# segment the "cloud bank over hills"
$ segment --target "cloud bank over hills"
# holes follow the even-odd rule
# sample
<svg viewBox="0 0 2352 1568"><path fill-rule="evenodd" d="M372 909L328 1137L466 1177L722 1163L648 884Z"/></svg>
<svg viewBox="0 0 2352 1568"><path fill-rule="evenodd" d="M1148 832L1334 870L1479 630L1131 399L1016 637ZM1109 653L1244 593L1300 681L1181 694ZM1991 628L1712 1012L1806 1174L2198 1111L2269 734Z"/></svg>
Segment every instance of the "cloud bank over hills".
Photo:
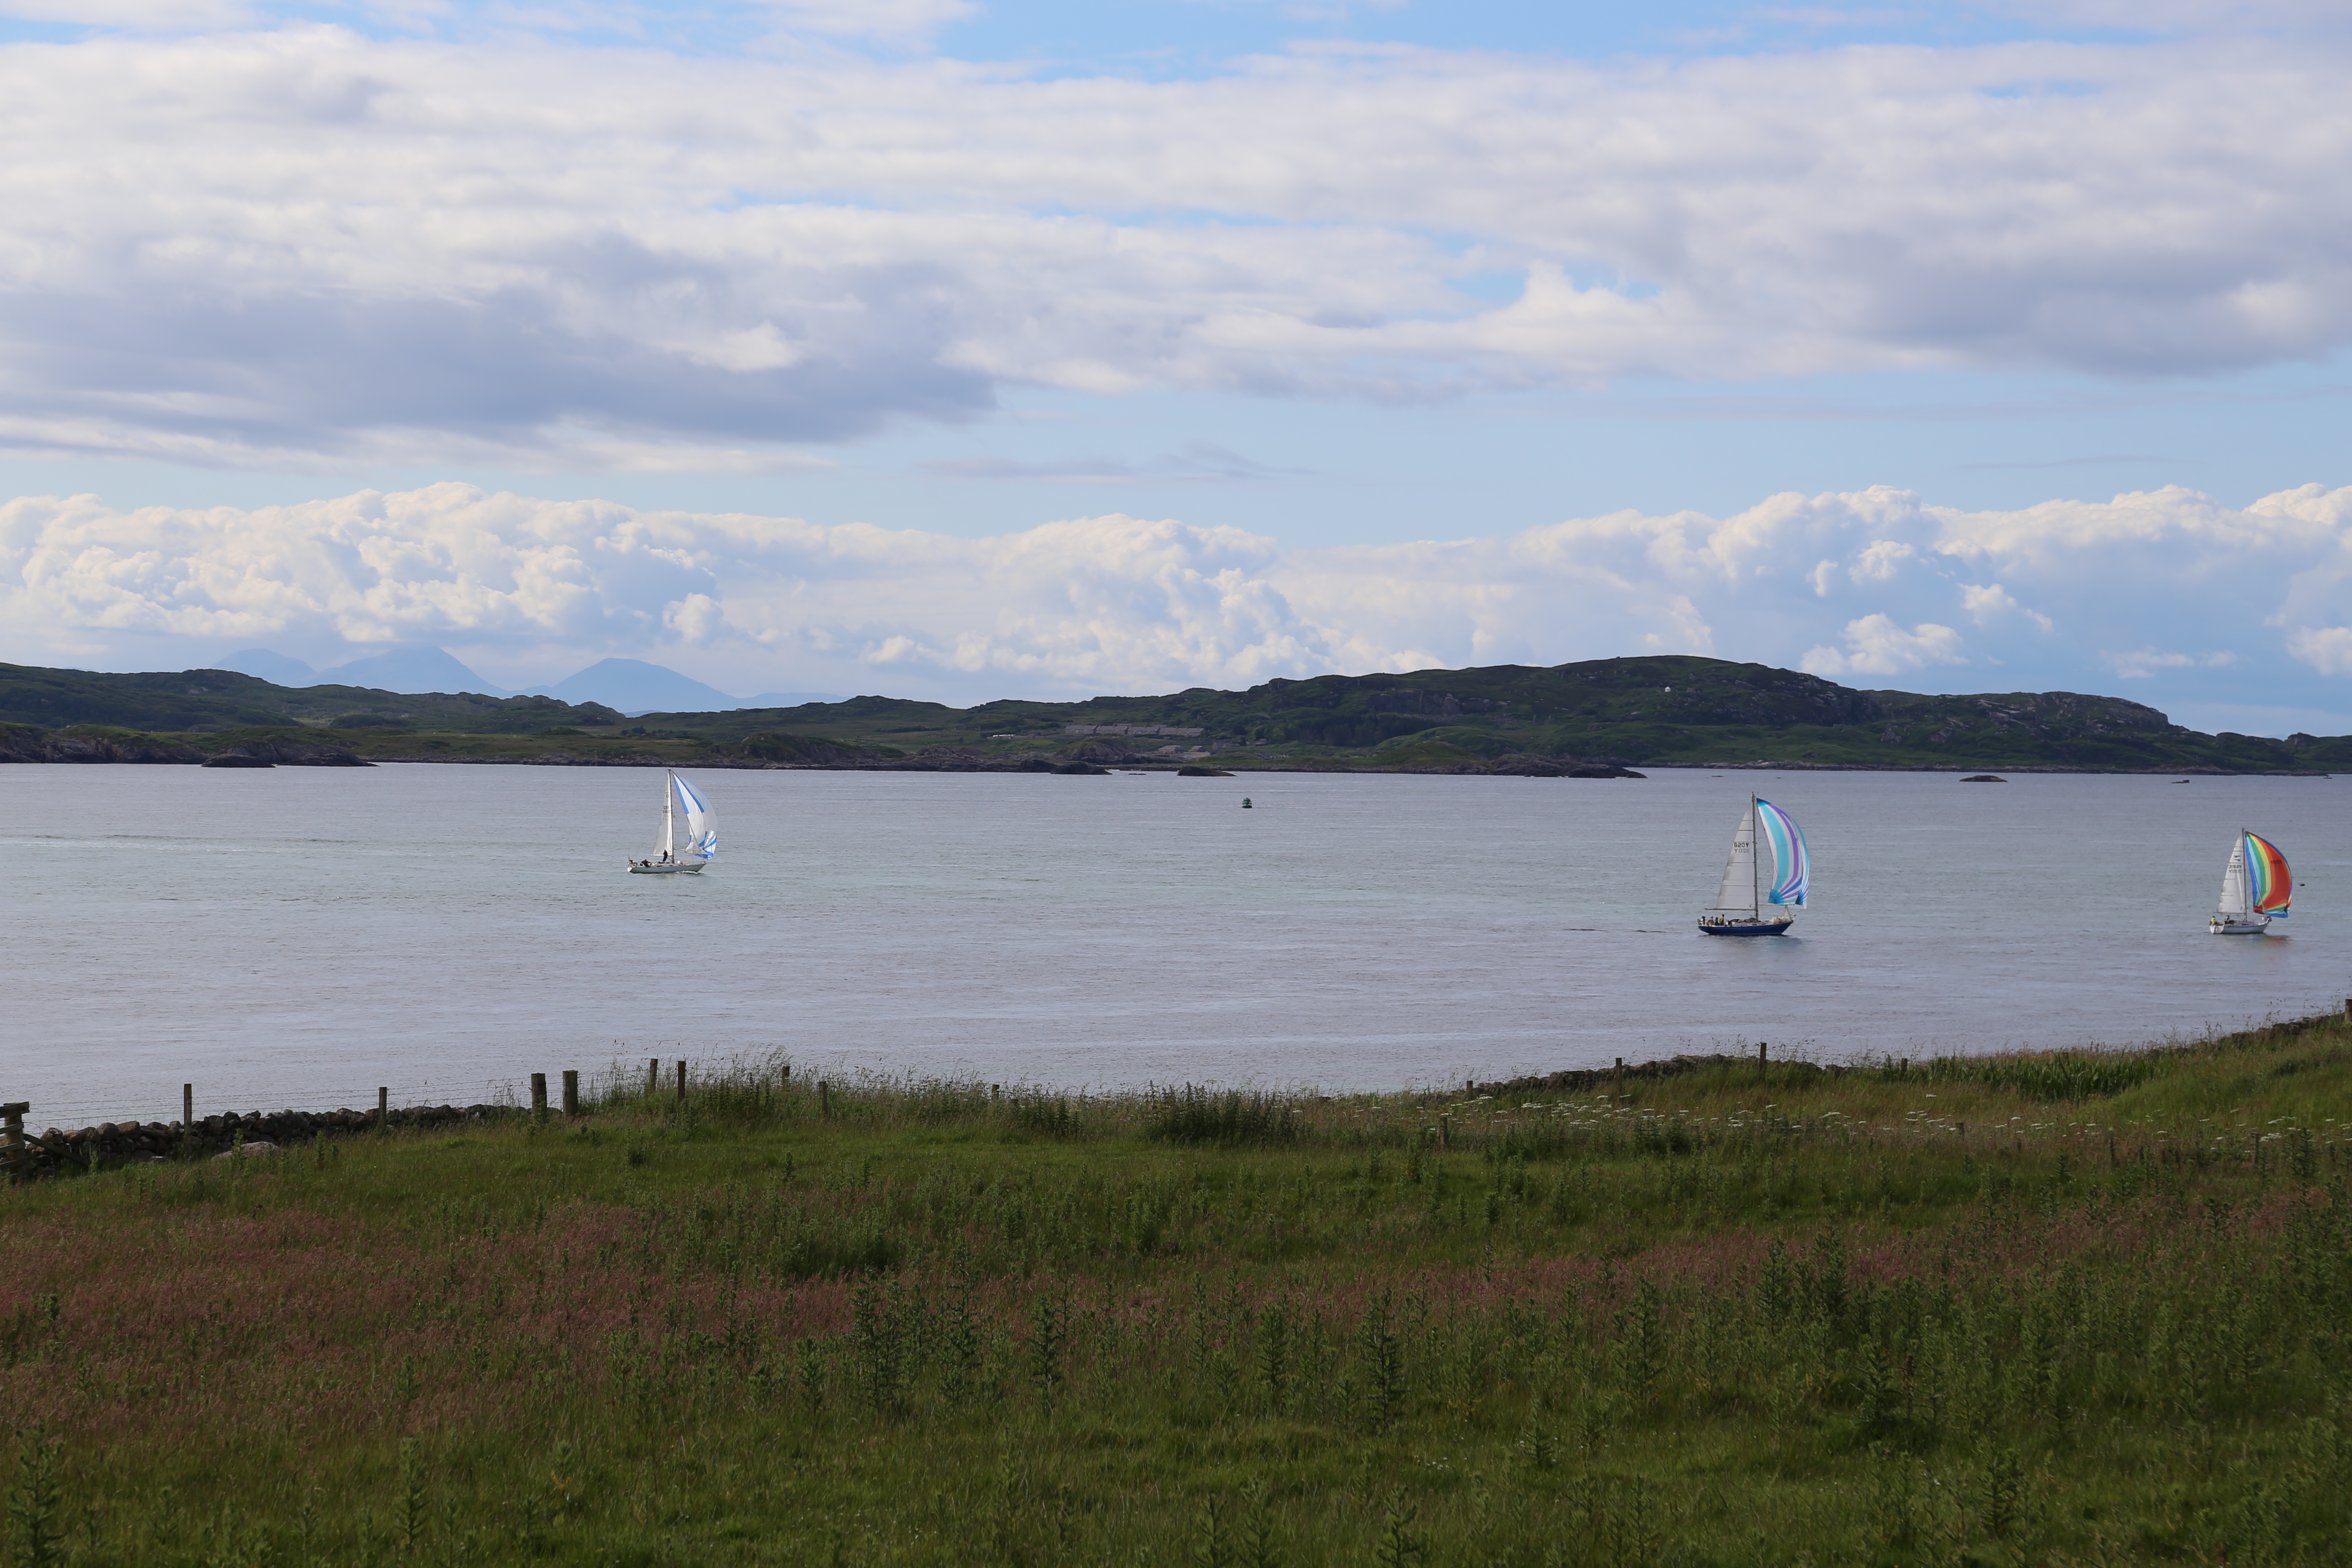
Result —
<svg viewBox="0 0 2352 1568"><path fill-rule="evenodd" d="M790 49L768 57L563 47L520 33L457 42L292 25L174 39L126 34L0 50L0 191L11 216L0 258L0 451L236 466L479 461L579 469L777 470L898 422L978 419L1011 387L1108 394L1150 387L1378 402L1661 376L1727 380L1903 367L2053 367L2121 378L2213 373L2332 353L2352 330L2352 123L2341 103L2342 41L2292 37L1845 48L1625 63L1385 45L1302 46L1188 80L1043 76L1002 64ZM915 34L958 9L912 2L887 10ZM822 32L837 5L779 10Z"/></svg>
<svg viewBox="0 0 2352 1568"><path fill-rule="evenodd" d="M1895 489L1771 497L1733 516L1616 512L1492 537L1296 552L1237 530L1108 514L981 539L741 514L644 511L606 502L551 501L446 484L272 508L117 510L90 497L20 499L0 507L0 658L23 663L180 668L258 644L318 662L379 644L437 644L507 687L527 688L615 652L649 656L727 691L812 688L971 700L1248 685L1273 677L1511 662L1544 664L1629 652L1703 653L1801 667L1853 684L1937 690L2056 689L2116 691L2167 707L2234 702L2341 714L2352 653L2352 489L2304 486L2239 509L2181 489L1996 512L1957 510Z"/></svg>

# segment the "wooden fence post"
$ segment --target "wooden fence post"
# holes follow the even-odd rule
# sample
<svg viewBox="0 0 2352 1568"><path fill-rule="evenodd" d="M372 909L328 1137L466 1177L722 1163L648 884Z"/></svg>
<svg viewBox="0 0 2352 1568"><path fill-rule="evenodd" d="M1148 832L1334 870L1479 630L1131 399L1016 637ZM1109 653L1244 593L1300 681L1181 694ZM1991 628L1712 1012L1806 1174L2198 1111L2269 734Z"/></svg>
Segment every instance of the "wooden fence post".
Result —
<svg viewBox="0 0 2352 1568"><path fill-rule="evenodd" d="M682 1107L685 1103L687 1092L687 1061L683 1058L679 1058L677 1063L677 1082L676 1092L677 1103Z"/></svg>
<svg viewBox="0 0 2352 1568"><path fill-rule="evenodd" d="M532 1116L535 1121L543 1123L546 1120L548 1108L547 1079L544 1072L533 1072L530 1076Z"/></svg>
<svg viewBox="0 0 2352 1568"><path fill-rule="evenodd" d="M826 1080L819 1080L818 1086L821 1119L829 1119L829 1088Z"/></svg>
<svg viewBox="0 0 2352 1568"><path fill-rule="evenodd" d="M1440 1145L1442 1150L1450 1150L1450 1116L1442 1113L1439 1121Z"/></svg>
<svg viewBox="0 0 2352 1568"><path fill-rule="evenodd" d="M1612 1096L1614 1100L1622 1100L1623 1093L1623 1082L1624 1064L1622 1057L1615 1058L1614 1079Z"/></svg>
<svg viewBox="0 0 2352 1568"><path fill-rule="evenodd" d="M5 1163L11 1180L20 1183L27 1178L29 1160L24 1132L23 1117L29 1110L29 1102L18 1101L0 1105L0 1120L5 1120Z"/></svg>
<svg viewBox="0 0 2352 1568"><path fill-rule="evenodd" d="M1768 1044L1759 1040L1758 1047L1759 1077L1759 1089L1768 1087Z"/></svg>
<svg viewBox="0 0 2352 1568"><path fill-rule="evenodd" d="M578 1095L579 1077L577 1069L564 1069L562 1073L562 1112L567 1119L575 1118L580 1114Z"/></svg>
<svg viewBox="0 0 2352 1568"><path fill-rule="evenodd" d="M193 1097L193 1083L184 1083L184 1109L181 1141L184 1154L194 1134Z"/></svg>
<svg viewBox="0 0 2352 1568"><path fill-rule="evenodd" d="M649 1058L646 1096L649 1100L657 1093L659 1083L659 1058Z"/></svg>
<svg viewBox="0 0 2352 1568"><path fill-rule="evenodd" d="M388 1131L388 1087L380 1086L378 1092L378 1106L376 1115L377 1130L380 1133Z"/></svg>

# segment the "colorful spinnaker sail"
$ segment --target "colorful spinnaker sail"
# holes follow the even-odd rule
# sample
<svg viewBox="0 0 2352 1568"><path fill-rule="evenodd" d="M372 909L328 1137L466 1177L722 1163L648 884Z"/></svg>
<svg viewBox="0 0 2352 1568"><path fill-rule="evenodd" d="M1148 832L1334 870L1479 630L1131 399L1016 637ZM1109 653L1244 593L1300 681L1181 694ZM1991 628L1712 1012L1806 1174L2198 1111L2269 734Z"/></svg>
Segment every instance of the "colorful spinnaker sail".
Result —
<svg viewBox="0 0 2352 1568"><path fill-rule="evenodd" d="M715 858L717 847L714 816L703 797L688 781L672 773L669 778L676 794L677 803L686 820L687 837L684 852L706 862Z"/></svg>
<svg viewBox="0 0 2352 1568"><path fill-rule="evenodd" d="M1809 887L1810 862L1805 840L1797 824L1782 809L1759 798L1754 803L1759 826L1774 855L1774 879L1764 900L1771 904L1801 907L1805 904Z"/></svg>
<svg viewBox="0 0 2352 1568"><path fill-rule="evenodd" d="M2252 913L2279 918L2289 917L2293 886L2292 871L2283 853L2267 840L2249 831L2244 833L2244 856L2249 881L2249 908Z"/></svg>

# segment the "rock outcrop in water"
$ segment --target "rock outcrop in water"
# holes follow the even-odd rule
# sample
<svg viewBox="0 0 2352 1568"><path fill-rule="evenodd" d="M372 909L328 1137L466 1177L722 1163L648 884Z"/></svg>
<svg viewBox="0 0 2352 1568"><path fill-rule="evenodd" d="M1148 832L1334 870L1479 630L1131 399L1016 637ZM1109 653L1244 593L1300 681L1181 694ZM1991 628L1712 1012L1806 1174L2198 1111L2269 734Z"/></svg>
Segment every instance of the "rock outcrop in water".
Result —
<svg viewBox="0 0 2352 1568"><path fill-rule="evenodd" d="M366 767L375 765L347 747L328 743L277 739L246 741L224 749L205 763L215 766L268 765L350 767Z"/></svg>

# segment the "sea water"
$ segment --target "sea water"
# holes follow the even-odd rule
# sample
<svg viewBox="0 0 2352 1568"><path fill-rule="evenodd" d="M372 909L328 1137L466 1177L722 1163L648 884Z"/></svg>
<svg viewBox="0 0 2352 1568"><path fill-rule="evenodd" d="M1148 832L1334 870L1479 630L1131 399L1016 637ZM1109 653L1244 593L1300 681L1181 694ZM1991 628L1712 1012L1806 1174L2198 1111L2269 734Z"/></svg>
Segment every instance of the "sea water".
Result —
<svg viewBox="0 0 2352 1568"><path fill-rule="evenodd" d="M640 769L415 764L362 770L2 765L9 961L0 1098L30 1100L36 1124L177 1116L184 1081L206 1110L394 1103L480 1100L542 1071L785 1052L808 1071L861 1068L1081 1088L1203 1081L1332 1089L1413 1087L1717 1049L1835 1059L2144 1041L2339 1006L2352 991L2352 780L2023 775L1992 785L1929 773L1654 772L1644 781L1263 774L1227 778L711 771L694 775L719 814L719 858L700 877L626 875L657 834L662 773ZM1696 931L1751 788L1790 810L1811 839L1814 899L1786 939L1725 940ZM2298 876L2294 915L2261 940L2206 934L2231 835L2248 826L2283 847Z"/></svg>

